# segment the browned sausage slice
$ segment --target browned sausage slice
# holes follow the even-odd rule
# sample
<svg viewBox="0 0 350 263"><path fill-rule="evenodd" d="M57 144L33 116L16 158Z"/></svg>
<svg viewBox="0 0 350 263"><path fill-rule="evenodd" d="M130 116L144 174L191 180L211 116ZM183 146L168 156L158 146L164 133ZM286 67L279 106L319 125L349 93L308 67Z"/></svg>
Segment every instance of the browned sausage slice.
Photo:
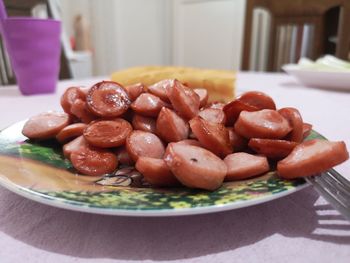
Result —
<svg viewBox="0 0 350 263"><path fill-rule="evenodd" d="M60 143L64 143L70 140L82 135L84 130L87 126L86 124L82 123L76 123L67 126L60 131L56 136L56 138Z"/></svg>
<svg viewBox="0 0 350 263"><path fill-rule="evenodd" d="M304 142L295 147L291 153L284 159L278 162L277 167L278 174L282 177L288 179L313 175L323 172L345 161L349 158L349 154L347 151L346 146L344 142L333 142L317 139Z"/></svg>
<svg viewBox="0 0 350 263"><path fill-rule="evenodd" d="M172 88L168 88L167 91L168 98L170 99L171 103L174 108L178 113L180 116L186 119L190 119L198 115L199 109L200 101L199 97L192 89L187 87L177 80L174 80L174 84Z"/></svg>
<svg viewBox="0 0 350 263"><path fill-rule="evenodd" d="M277 111L265 109L265 110L256 111L254 112L242 111L239 117L234 126L235 131L242 136L246 138L263 138L278 139L282 138L288 134L292 129L289 124L287 120L279 113Z"/></svg>
<svg viewBox="0 0 350 263"><path fill-rule="evenodd" d="M125 89L119 84L115 82L111 81L103 81L96 84L90 89L86 98L87 106L90 111L96 115L102 117L117 117L122 115L128 109L131 102L129 97Z"/></svg>
<svg viewBox="0 0 350 263"><path fill-rule="evenodd" d="M312 124L307 123L303 123L303 139L304 139L309 136L312 130Z"/></svg>
<svg viewBox="0 0 350 263"><path fill-rule="evenodd" d="M297 109L289 107L286 108L283 108L278 110L278 111L289 123L292 128L292 130L288 136L287 137L288 140L300 143L303 139L303 121L302 117Z"/></svg>
<svg viewBox="0 0 350 263"><path fill-rule="evenodd" d="M172 143L169 147L169 153L164 160L172 172L181 183L190 188L197 188L209 190L214 190L220 187L226 175L227 169L225 163L218 157L209 151L200 147L176 143Z"/></svg>
<svg viewBox="0 0 350 263"><path fill-rule="evenodd" d="M168 142L175 142L183 140L187 138L188 138L189 132L189 127L188 123L179 116L173 111L164 107L163 107L158 116L156 124L156 131L157 135L165 141Z"/></svg>
<svg viewBox="0 0 350 263"><path fill-rule="evenodd" d="M272 98L268 95L262 92L258 91L250 91L244 93L236 99L255 107L259 110L266 109L276 110L276 106L275 103Z"/></svg>
<svg viewBox="0 0 350 263"><path fill-rule="evenodd" d="M89 111L86 106L86 102L80 99L76 99L72 105L71 107L71 111L72 115L73 115L83 122L87 124L96 119L96 116L94 115L90 112Z"/></svg>
<svg viewBox="0 0 350 263"><path fill-rule="evenodd" d="M140 130L148 132L155 133L156 131L156 120L152 118L143 116L138 114L135 114L133 117L132 121L132 125L135 130Z"/></svg>
<svg viewBox="0 0 350 263"><path fill-rule="evenodd" d="M150 157L159 159L163 157L164 153L164 146L161 140L155 135L151 133L138 130L134 130L127 138L126 143L126 148L131 158L136 162L140 156Z"/></svg>
<svg viewBox="0 0 350 263"><path fill-rule="evenodd" d="M204 109L200 110L198 115L207 121L216 123L225 124L226 122L226 116L223 110L218 109L206 108L208 109Z"/></svg>
<svg viewBox="0 0 350 263"><path fill-rule="evenodd" d="M89 146L87 142L84 137L85 136L80 136L67 143L63 146L63 153L66 158L70 159L70 157L71 153L76 151L80 151L81 148L85 148L89 147Z"/></svg>
<svg viewBox="0 0 350 263"><path fill-rule="evenodd" d="M75 100L79 99L85 101L86 99L86 95L83 90L79 87L71 87L65 90L65 91L61 97L60 102L63 109L66 113L71 114L72 114L71 109L72 106L75 101Z"/></svg>
<svg viewBox="0 0 350 263"><path fill-rule="evenodd" d="M78 171L83 174L93 176L100 176L114 172L118 166L118 163L116 155L107 150L88 147L84 148L81 148L80 151L75 151L71 153L70 157L73 167Z"/></svg>
<svg viewBox="0 0 350 263"><path fill-rule="evenodd" d="M132 127L130 123L123 119L118 118L113 120L107 120L95 121L88 125L84 132L84 136L87 141L92 145L98 147L105 148L116 147L124 145L125 141L127 137L132 131Z"/></svg>
<svg viewBox="0 0 350 263"><path fill-rule="evenodd" d="M118 147L115 152L117 156L118 162L119 164L128 165L133 165L135 163L131 158L126 149L125 146L120 146L122 147Z"/></svg>
<svg viewBox="0 0 350 263"><path fill-rule="evenodd" d="M247 104L237 99L229 103L224 106L223 110L226 116L226 125L229 126L234 125L234 124L238 118L241 112L244 111L253 112L258 110L258 108L252 105Z"/></svg>
<svg viewBox="0 0 350 263"><path fill-rule="evenodd" d="M137 100L136 99L141 93L146 92L147 89L146 86L141 83L135 83L137 84L130 85L125 87L125 91L126 90L131 101Z"/></svg>
<svg viewBox="0 0 350 263"><path fill-rule="evenodd" d="M144 116L153 117L157 117L162 107L169 107L169 105L156 96L148 93L143 93L131 104L131 108L137 113Z"/></svg>
<svg viewBox="0 0 350 263"><path fill-rule="evenodd" d="M152 185L157 186L175 186L179 185L179 182L170 170L163 159L159 159L147 157L139 157L137 161L135 166L138 171L143 175L147 182L148 182Z"/></svg>
<svg viewBox="0 0 350 263"><path fill-rule="evenodd" d="M170 103L170 101L167 94L167 89L171 89L172 88L174 84L174 80L172 79L164 79L150 86L149 85L148 91L158 97L165 102Z"/></svg>
<svg viewBox="0 0 350 263"><path fill-rule="evenodd" d="M253 155L243 152L238 152L229 155L225 157L224 161L227 166L227 175L225 179L226 181L230 181L235 180L244 179L259 175L269 171L269 165L266 157L262 156L257 156Z"/></svg>
<svg viewBox="0 0 350 263"><path fill-rule="evenodd" d="M202 89L198 88L199 89L194 89L194 92L199 96L200 102L200 108L205 107L203 106L207 105L208 99L208 91L206 89Z"/></svg>
<svg viewBox="0 0 350 263"><path fill-rule="evenodd" d="M260 154L264 155L269 158L276 159L280 159L284 158L290 154L291 152L298 144L297 142L284 140L268 139L253 138L249 140L249 142L248 146L256 152Z"/></svg>
<svg viewBox="0 0 350 263"><path fill-rule="evenodd" d="M220 157L224 157L232 152L232 148L230 144L229 133L225 126L221 124L208 122L200 117L194 117L190 122L190 126L193 132L203 146L205 148L211 151Z"/></svg>
<svg viewBox="0 0 350 263"><path fill-rule="evenodd" d="M248 140L235 132L233 127L227 127L229 134L230 145L232 146L233 150L233 152L238 152L242 151L247 148L248 144Z"/></svg>
<svg viewBox="0 0 350 263"><path fill-rule="evenodd" d="M27 137L31 139L38 139L42 140L46 139L53 138L65 127L69 124L70 120L68 114L59 112L45 112L30 118L25 124L22 130L22 134Z"/></svg>

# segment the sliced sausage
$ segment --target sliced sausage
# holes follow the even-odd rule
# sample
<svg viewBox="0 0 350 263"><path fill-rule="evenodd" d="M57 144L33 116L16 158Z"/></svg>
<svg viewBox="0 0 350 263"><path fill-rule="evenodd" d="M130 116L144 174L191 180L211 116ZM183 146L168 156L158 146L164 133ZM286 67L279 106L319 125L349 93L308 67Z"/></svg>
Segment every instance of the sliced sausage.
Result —
<svg viewBox="0 0 350 263"><path fill-rule="evenodd" d="M117 158L119 164L131 166L132 165L135 163L131 158L126 149L125 146L119 146L115 151Z"/></svg>
<svg viewBox="0 0 350 263"><path fill-rule="evenodd" d="M84 132L84 136L87 141L92 145L97 147L106 148L117 147L125 144L126 137L132 132L132 127L130 123L123 119L118 118L111 120L105 120L97 121L93 122L87 126Z"/></svg>
<svg viewBox="0 0 350 263"><path fill-rule="evenodd" d="M70 125L69 125L64 128L56 135L56 139L61 143L64 143L70 140L82 135L84 130L87 126L86 124L82 123L75 123Z"/></svg>
<svg viewBox="0 0 350 263"><path fill-rule="evenodd" d="M156 134L162 139L167 142L175 142L183 140L188 138L189 132L189 127L188 123L173 111L164 107L163 107L158 116L156 124Z"/></svg>
<svg viewBox="0 0 350 263"><path fill-rule="evenodd" d="M179 185L179 182L170 170L163 159L159 159L147 157L139 157L136 163L135 168L143 175L147 182L148 182L152 185L157 186L175 186Z"/></svg>
<svg viewBox="0 0 350 263"><path fill-rule="evenodd" d="M192 131L198 139L203 146L205 148L211 151L220 157L224 157L232 152L232 148L230 144L229 133L225 126L221 124L208 122L200 117L194 117L190 122L190 126Z"/></svg>
<svg viewBox="0 0 350 263"><path fill-rule="evenodd" d="M190 130L189 137L190 139L194 139L197 140L197 139L196 135L191 131L193 130Z"/></svg>
<svg viewBox="0 0 350 263"><path fill-rule="evenodd" d="M30 118L24 125L22 132L23 135L31 139L39 139L41 140L53 138L65 127L69 124L70 120L69 115L65 113L57 112L45 112Z"/></svg>
<svg viewBox="0 0 350 263"><path fill-rule="evenodd" d="M79 87L80 91L84 94L85 98L84 96L84 100L86 100L86 97L90 89L90 87Z"/></svg>
<svg viewBox="0 0 350 263"><path fill-rule="evenodd" d="M103 81L96 84L90 89L86 98L87 106L90 111L96 115L102 117L108 117L108 118L121 116L122 114L126 112L130 105L131 101L125 89L119 84L115 82L111 81Z"/></svg>
<svg viewBox="0 0 350 263"><path fill-rule="evenodd" d="M203 147L199 141L197 140L191 139L187 139L185 140L181 140L183 141L169 143L166 148L165 151L163 158L164 159L166 159L169 154L171 146L174 144L187 145L195 146L203 148Z"/></svg>
<svg viewBox="0 0 350 263"><path fill-rule="evenodd" d="M144 84L140 83L135 83L137 84L130 85L125 87L125 89L131 101L137 100L135 99L142 93L146 92L147 90L146 86Z"/></svg>
<svg viewBox="0 0 350 263"><path fill-rule="evenodd" d="M332 142L324 140L318 139L308 141L304 142L295 147L291 153L284 159L278 162L277 167L278 174L282 177L288 179L313 175L323 172L345 161L349 158L349 153L347 152L345 143L341 141L337 142Z"/></svg>
<svg viewBox="0 0 350 263"><path fill-rule="evenodd" d="M79 99L85 101L86 99L86 95L84 91L79 87L69 87L71 88L67 88L61 97L60 102L63 109L66 113L71 114L72 114L71 109L72 106L75 101L75 100Z"/></svg>
<svg viewBox="0 0 350 263"><path fill-rule="evenodd" d="M269 165L266 157L262 156L258 156L250 154L243 152L238 152L229 155L225 157L224 161L227 167L227 175L225 179L227 181L237 180L250 178L264 173L269 171Z"/></svg>
<svg viewBox="0 0 350 263"><path fill-rule="evenodd" d="M312 124L307 123L303 123L303 139L307 138L310 134L312 130Z"/></svg>
<svg viewBox="0 0 350 263"><path fill-rule="evenodd" d="M135 130L140 130L148 132L155 133L156 131L156 120L152 118L143 116L138 114L135 114L132 119L132 125Z"/></svg>
<svg viewBox="0 0 350 263"><path fill-rule="evenodd" d="M133 118L135 114L133 110L130 107L126 112L119 117L117 118L121 118L126 120L131 123ZM106 118L109 119L114 119L112 118Z"/></svg>
<svg viewBox="0 0 350 263"><path fill-rule="evenodd" d="M169 153L164 160L172 172L179 181L186 186L192 188L197 188L209 190L214 190L220 187L226 175L227 169L225 163L218 157L209 151L200 147L189 145L185 145L176 143L172 143L169 148Z"/></svg>
<svg viewBox="0 0 350 263"><path fill-rule="evenodd" d="M200 105L199 107L201 108L205 106L206 105L207 105L209 94L208 96L208 91L205 89L197 88L199 89L194 89L194 91L199 97L200 101Z"/></svg>
<svg viewBox="0 0 350 263"><path fill-rule="evenodd" d="M198 115L207 121L216 123L225 124L226 122L226 116L223 110L218 109L206 108L208 109L204 109L200 110Z"/></svg>
<svg viewBox="0 0 350 263"><path fill-rule="evenodd" d="M71 109L71 113L80 120L84 123L86 123L87 124L96 119L96 116L91 113L87 108L86 106L86 102L80 99L76 99L72 105Z"/></svg>
<svg viewBox="0 0 350 263"><path fill-rule="evenodd" d="M66 158L70 159L71 152L80 151L81 148L85 148L89 147L89 145L87 141L85 140L84 136L80 136L67 143L63 146L63 153Z"/></svg>
<svg viewBox="0 0 350 263"><path fill-rule="evenodd" d="M224 106L223 110L226 116L226 126L230 126L234 125L234 124L238 118L241 112L244 111L253 112L258 110L258 108L252 105L248 104L245 103L239 100L235 100L229 103Z"/></svg>
<svg viewBox="0 0 350 263"><path fill-rule="evenodd" d="M235 132L233 127L227 127L229 134L230 145L232 146L233 150L233 152L238 152L242 151L247 148L248 144L248 140Z"/></svg>
<svg viewBox="0 0 350 263"><path fill-rule="evenodd" d="M278 111L289 123L292 128L292 130L289 135L288 133L287 139L291 141L298 142L298 143L302 141L303 139L303 120L301 115L297 109L289 107L285 108L283 108L278 110Z"/></svg>
<svg viewBox="0 0 350 263"><path fill-rule="evenodd" d="M275 103L272 98L268 95L262 92L258 91L250 91L244 93L236 99L247 104L255 107L259 110L266 109L276 110L276 106Z"/></svg>
<svg viewBox="0 0 350 263"><path fill-rule="evenodd" d="M214 101L209 103L208 103L202 108L206 109L209 108L214 109L218 109L223 110L223 108L224 108L226 104L222 102L218 101Z"/></svg>
<svg viewBox="0 0 350 263"><path fill-rule="evenodd" d="M265 109L263 110L252 112L245 111L241 112L239 117L234 126L235 131L242 136L249 139L252 138L263 138L278 139L282 138L288 134L292 129L289 124L287 120L279 113L277 111Z"/></svg>
<svg viewBox="0 0 350 263"><path fill-rule="evenodd" d="M131 108L137 113L144 116L151 117L157 117L160 111L163 107L169 107L169 105L163 101L158 97L149 93L143 93L131 104Z"/></svg>
<svg viewBox="0 0 350 263"><path fill-rule="evenodd" d="M172 79L164 79L148 87L148 91L158 97L165 102L170 103L170 101L167 94L167 89L171 89L172 88L174 84L174 80Z"/></svg>
<svg viewBox="0 0 350 263"><path fill-rule="evenodd" d="M85 175L96 176L101 176L105 174L109 174L114 172L118 168L118 163L116 155L109 151L104 149L100 149L89 147L81 148L80 151L75 151L71 153L70 157L73 167L79 172Z"/></svg>
<svg viewBox="0 0 350 263"><path fill-rule="evenodd" d="M264 155L269 158L276 159L280 159L284 158L290 154L291 152L298 144L297 142L284 140L268 139L253 138L249 140L248 146L256 152L256 153Z"/></svg>
<svg viewBox="0 0 350 263"><path fill-rule="evenodd" d="M131 158L136 162L140 156L150 157L159 159L163 157L165 151L164 146L162 142L156 135L151 133L138 130L134 130L127 138L126 143L126 148Z"/></svg>
<svg viewBox="0 0 350 263"><path fill-rule="evenodd" d="M186 119L190 119L198 115L199 110L200 100L199 96L190 88L187 87L177 80L174 80L174 83L172 88L168 88L167 91L168 98L170 99L171 103L174 108L178 113L180 116Z"/></svg>
<svg viewBox="0 0 350 263"><path fill-rule="evenodd" d="M186 145L190 145L195 146L202 147L201 143L197 140L193 139L184 139L186 140L182 140L175 143Z"/></svg>

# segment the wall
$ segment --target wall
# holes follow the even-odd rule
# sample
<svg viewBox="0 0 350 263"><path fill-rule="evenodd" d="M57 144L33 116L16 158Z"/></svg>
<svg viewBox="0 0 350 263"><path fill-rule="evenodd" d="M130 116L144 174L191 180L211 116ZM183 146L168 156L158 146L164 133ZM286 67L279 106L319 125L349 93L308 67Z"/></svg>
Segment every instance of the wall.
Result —
<svg viewBox="0 0 350 263"><path fill-rule="evenodd" d="M73 34L73 28L72 26L74 21L74 17L79 14L83 15L85 18L89 18L91 15L90 10L91 12L91 5L94 0L60 0L61 6L61 10L62 20L63 26L68 36L72 36Z"/></svg>
<svg viewBox="0 0 350 263"><path fill-rule="evenodd" d="M64 25L68 34L72 34L71 26L75 15L80 13L88 19L91 25L92 41L94 49L94 75L107 75L116 70L137 65L148 65L155 64L162 65L175 64L189 66L197 66L219 68L239 69L241 58L243 26L245 7L245 0L115 0L61 0ZM207 39L212 41L203 41Z"/></svg>
<svg viewBox="0 0 350 263"><path fill-rule="evenodd" d="M239 69L241 62L243 31L245 7L245 0L177 0L172 2L174 3L174 20L173 18L174 32L173 61L175 64L210 68L235 69Z"/></svg>
<svg viewBox="0 0 350 263"><path fill-rule="evenodd" d="M165 25L165 20L168 18L164 15L165 3L167 1L159 0L131 0L125 1L122 0L117 3L116 10L115 24L117 27L117 33L115 38L117 45L117 50L118 54L116 67L121 68L138 65L157 64L166 64L166 49L164 39L166 38Z"/></svg>

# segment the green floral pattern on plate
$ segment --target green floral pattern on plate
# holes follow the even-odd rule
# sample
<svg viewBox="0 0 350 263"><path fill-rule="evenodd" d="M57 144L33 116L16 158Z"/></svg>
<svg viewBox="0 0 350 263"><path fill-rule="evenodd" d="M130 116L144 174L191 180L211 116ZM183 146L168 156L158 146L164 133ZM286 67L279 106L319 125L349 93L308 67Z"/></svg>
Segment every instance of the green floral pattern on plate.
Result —
<svg viewBox="0 0 350 263"><path fill-rule="evenodd" d="M248 180L237 183L226 183L218 190L211 192L183 188L171 189L168 190L164 189L142 188L124 189L121 188L116 191L104 192L71 191L55 192L40 192L49 196L61 199L73 204L86 205L90 207L135 210L149 210L174 209L204 207L229 204L235 202L255 199L289 190L305 183L304 180L296 180L288 181L279 179L274 173L270 173L259 179Z"/></svg>

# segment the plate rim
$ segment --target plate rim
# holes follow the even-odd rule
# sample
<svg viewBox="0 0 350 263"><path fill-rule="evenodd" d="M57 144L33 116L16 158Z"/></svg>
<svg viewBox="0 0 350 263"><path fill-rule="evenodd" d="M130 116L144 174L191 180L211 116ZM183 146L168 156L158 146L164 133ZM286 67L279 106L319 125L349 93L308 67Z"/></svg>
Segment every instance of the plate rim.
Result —
<svg viewBox="0 0 350 263"><path fill-rule="evenodd" d="M220 212L238 209L241 208L253 206L281 198L301 190L311 185L305 181L303 183L281 192L276 193L256 199L244 200L217 205L200 207L183 208L163 209L145 210L137 209L133 210L129 209L109 208L100 208L88 206L74 204L74 202L65 202L64 199L52 197L15 184L13 182L0 177L0 186L20 196L35 202L57 208L61 208L67 210L92 214L119 216L142 217L162 217L183 216L204 214Z"/></svg>

